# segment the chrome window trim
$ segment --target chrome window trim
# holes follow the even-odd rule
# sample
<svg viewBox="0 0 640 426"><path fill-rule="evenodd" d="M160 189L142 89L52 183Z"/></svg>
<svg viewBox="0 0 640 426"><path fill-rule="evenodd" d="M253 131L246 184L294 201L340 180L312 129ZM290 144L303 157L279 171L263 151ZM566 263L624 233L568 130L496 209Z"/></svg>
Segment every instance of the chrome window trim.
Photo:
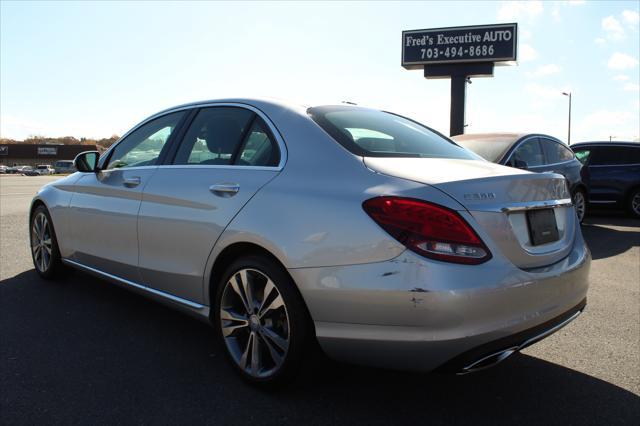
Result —
<svg viewBox="0 0 640 426"><path fill-rule="evenodd" d="M232 165L218 165L184 164L170 164L166 165L156 166L166 169L222 169L245 170L252 170L275 171L279 171L282 169L280 167L270 166L254 166Z"/></svg>
<svg viewBox="0 0 640 426"><path fill-rule="evenodd" d="M539 135L531 135L533 136L528 136L518 142L511 148L512 150L508 158L504 162L500 160L500 164L506 165L514 154L515 152L521 144L531 139L537 138L541 139L542 138L547 139L556 143L560 144L571 151L573 155L572 159L560 162L554 163L547 163L539 165L527 167L527 169L539 167L544 167L555 166L569 163L575 159L575 152L573 152L570 146L565 144L558 140L549 136ZM546 161L546 155L541 141L539 141L540 147L542 151L543 157Z"/></svg>
<svg viewBox="0 0 640 426"><path fill-rule="evenodd" d="M280 152L280 163L276 166L231 166L234 167L262 167L271 170L281 171L286 163L288 156L287 147L281 134L275 125L262 110L252 105L238 102L212 102L208 101L206 102L183 105L164 110L149 117L140 122L128 131L109 148L102 156L109 156L112 150L123 140L130 134L140 127L153 120L169 114L181 111L211 107L237 107L247 109L253 112L265 121L271 132L275 138ZM166 167L175 165L160 165L148 166L151 167ZM193 167L197 165L180 165L183 166ZM106 169L103 171L114 170L116 169ZM178 144L183 141L177 141Z"/></svg>
<svg viewBox="0 0 640 426"><path fill-rule="evenodd" d="M78 262L63 258L62 262L68 265L93 273L118 282L137 289L143 291L162 297L194 309L200 310L205 308L205 306L170 294L165 292L160 291L128 280L85 265Z"/></svg>

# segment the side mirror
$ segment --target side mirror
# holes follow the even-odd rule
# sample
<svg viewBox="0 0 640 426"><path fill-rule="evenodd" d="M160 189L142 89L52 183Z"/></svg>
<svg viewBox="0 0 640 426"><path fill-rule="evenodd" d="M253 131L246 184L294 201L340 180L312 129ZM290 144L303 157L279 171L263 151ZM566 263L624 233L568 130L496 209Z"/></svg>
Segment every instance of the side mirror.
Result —
<svg viewBox="0 0 640 426"><path fill-rule="evenodd" d="M74 160L74 165L79 172L98 172L99 151L86 151L78 154Z"/></svg>
<svg viewBox="0 0 640 426"><path fill-rule="evenodd" d="M527 169L528 167L528 165L526 161L516 159L516 160L513 161L515 167L521 169Z"/></svg>

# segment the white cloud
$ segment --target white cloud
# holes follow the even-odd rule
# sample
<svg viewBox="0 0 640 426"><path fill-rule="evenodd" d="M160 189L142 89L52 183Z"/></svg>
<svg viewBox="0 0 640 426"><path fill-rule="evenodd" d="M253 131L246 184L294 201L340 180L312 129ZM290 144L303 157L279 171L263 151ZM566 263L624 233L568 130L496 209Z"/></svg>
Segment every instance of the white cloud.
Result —
<svg viewBox="0 0 640 426"><path fill-rule="evenodd" d="M520 21L524 19L532 20L541 14L543 10L543 6L542 1L504 1L501 5L496 18L500 21Z"/></svg>
<svg viewBox="0 0 640 426"><path fill-rule="evenodd" d="M616 40L616 41L624 39L624 30L622 26L618 20L613 16L607 16L609 17L603 18L601 26L605 33L607 38L611 40Z"/></svg>
<svg viewBox="0 0 640 426"><path fill-rule="evenodd" d="M613 80L618 81L625 81L629 80L629 76L621 74L620 74L613 77Z"/></svg>
<svg viewBox="0 0 640 426"><path fill-rule="evenodd" d="M545 64L547 65L542 65L536 68L536 70L530 73L528 73L529 76L536 77L541 77L556 74L560 72L561 71L561 67L555 64Z"/></svg>
<svg viewBox="0 0 640 426"><path fill-rule="evenodd" d="M611 135L616 137L621 140L637 138L640 130L640 124L636 114L627 110L597 110L588 114L576 123L575 129L578 134L575 140L586 140L607 139Z"/></svg>
<svg viewBox="0 0 640 426"><path fill-rule="evenodd" d="M551 12L551 14L555 22L561 22L560 9L559 5L556 3L553 8Z"/></svg>
<svg viewBox="0 0 640 426"><path fill-rule="evenodd" d="M530 30L524 28L520 28L519 31L519 37L521 41L527 41L531 39L532 38L532 34Z"/></svg>
<svg viewBox="0 0 640 426"><path fill-rule="evenodd" d="M636 11L628 10L624 10L621 15L625 23L632 26L637 26L640 22L640 14Z"/></svg>
<svg viewBox="0 0 640 426"><path fill-rule="evenodd" d="M616 70L622 70L634 68L638 65L638 60L631 56L623 53L615 52L611 57L608 62L608 68Z"/></svg>
<svg viewBox="0 0 640 426"><path fill-rule="evenodd" d="M597 45L602 46L606 44L606 40L603 38L599 37L594 40Z"/></svg>
<svg viewBox="0 0 640 426"><path fill-rule="evenodd" d="M640 85L635 83L628 83L624 86L624 90L627 91L637 92L640 91Z"/></svg>
<svg viewBox="0 0 640 426"><path fill-rule="evenodd" d="M523 62L536 60L538 56L538 53L533 47L528 44L523 44L520 46L519 53L519 60Z"/></svg>

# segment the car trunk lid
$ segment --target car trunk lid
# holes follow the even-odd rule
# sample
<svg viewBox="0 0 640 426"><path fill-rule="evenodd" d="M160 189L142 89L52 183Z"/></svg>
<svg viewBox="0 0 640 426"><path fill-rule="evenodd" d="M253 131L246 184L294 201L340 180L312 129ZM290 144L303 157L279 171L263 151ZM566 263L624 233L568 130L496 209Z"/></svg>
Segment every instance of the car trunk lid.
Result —
<svg viewBox="0 0 640 426"><path fill-rule="evenodd" d="M363 162L370 169L376 172L430 185L451 196L469 212L476 223L472 224L480 233L489 236L490 244L499 248L502 254L521 269L534 268L554 263L565 257L571 249L575 235L576 219L564 177L550 173L532 173L479 160L468 160L433 158L396 158L366 157ZM539 218L532 218L531 210L549 209L553 214L558 234L552 241L536 241L535 228L541 226Z"/></svg>

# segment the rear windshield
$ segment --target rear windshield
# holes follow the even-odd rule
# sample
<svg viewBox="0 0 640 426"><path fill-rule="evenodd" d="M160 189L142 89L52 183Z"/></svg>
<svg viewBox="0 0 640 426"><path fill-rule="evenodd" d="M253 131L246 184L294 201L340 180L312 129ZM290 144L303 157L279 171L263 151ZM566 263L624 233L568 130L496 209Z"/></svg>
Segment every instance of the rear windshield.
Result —
<svg viewBox="0 0 640 426"><path fill-rule="evenodd" d="M324 106L311 108L307 111L313 120L338 142L355 155L377 157L412 157L435 158L471 159L479 159L474 154L457 145L442 135L414 121L387 112L343 106Z"/></svg>
<svg viewBox="0 0 640 426"><path fill-rule="evenodd" d="M486 138L482 138L478 139L467 139L455 140L458 144L474 152L490 162L498 162L510 147L515 139L511 138L506 139L496 138L492 139Z"/></svg>

